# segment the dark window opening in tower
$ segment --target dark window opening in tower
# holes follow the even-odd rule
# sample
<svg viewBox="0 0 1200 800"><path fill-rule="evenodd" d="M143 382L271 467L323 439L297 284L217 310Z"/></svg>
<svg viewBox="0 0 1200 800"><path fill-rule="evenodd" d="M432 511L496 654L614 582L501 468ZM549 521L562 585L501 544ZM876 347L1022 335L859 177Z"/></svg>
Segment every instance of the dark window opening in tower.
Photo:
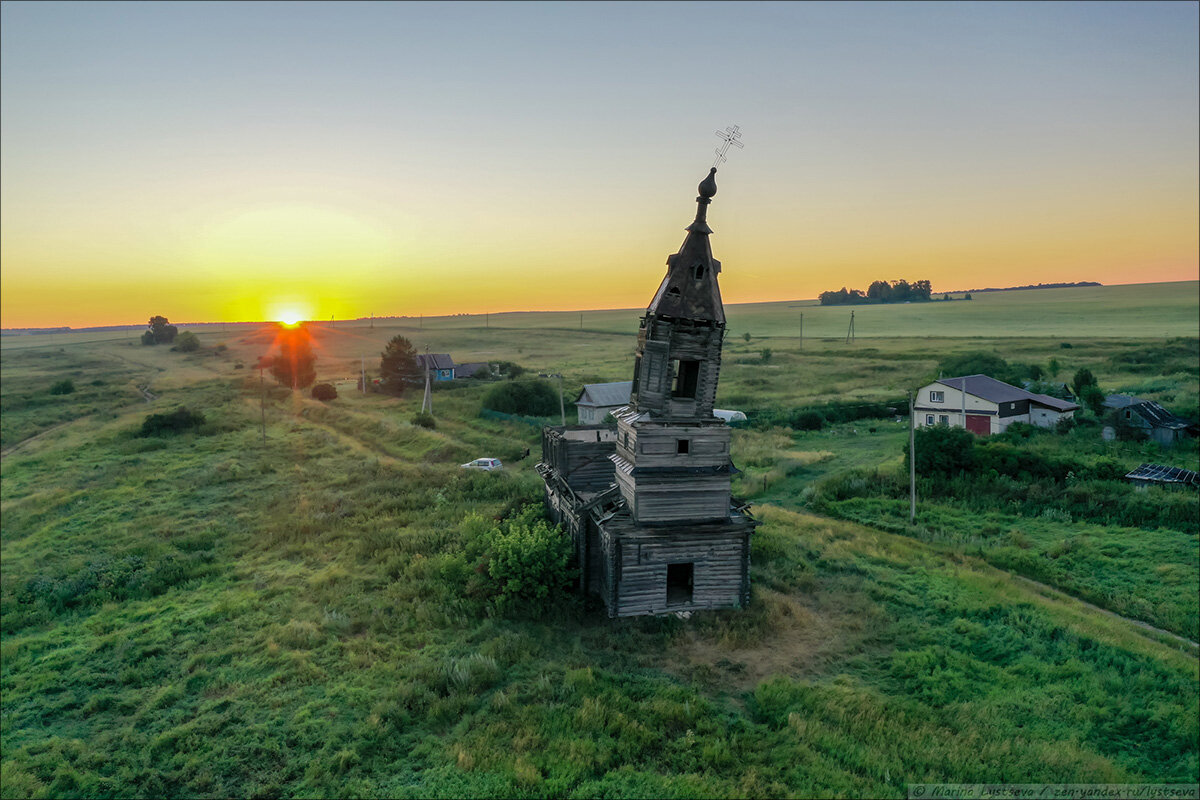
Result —
<svg viewBox="0 0 1200 800"><path fill-rule="evenodd" d="M677 454L688 454L690 450L690 440L686 439L679 439L677 442Z"/></svg>
<svg viewBox="0 0 1200 800"><path fill-rule="evenodd" d="M694 577L694 563L683 563L679 564L667 564L667 606L689 604L693 601Z"/></svg>
<svg viewBox="0 0 1200 800"><path fill-rule="evenodd" d="M676 375L673 393L673 397L680 398L695 398L697 390L700 362L695 360L679 360L674 362Z"/></svg>
<svg viewBox="0 0 1200 800"><path fill-rule="evenodd" d="M668 296L677 298L680 297L681 293L678 287L673 286L668 289L667 294Z"/></svg>
<svg viewBox="0 0 1200 800"><path fill-rule="evenodd" d="M694 278L697 280L703 280L705 273L705 267L701 264L697 264L694 269Z"/></svg>

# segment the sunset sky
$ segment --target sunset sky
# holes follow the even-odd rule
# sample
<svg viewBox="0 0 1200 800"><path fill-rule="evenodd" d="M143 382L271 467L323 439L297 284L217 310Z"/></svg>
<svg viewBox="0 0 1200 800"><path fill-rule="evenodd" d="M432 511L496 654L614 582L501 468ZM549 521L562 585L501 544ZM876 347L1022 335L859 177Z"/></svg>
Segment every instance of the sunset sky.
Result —
<svg viewBox="0 0 1200 800"><path fill-rule="evenodd" d="M1200 95L1197 3L325 3L49 3L3 3L0 93L0 316L4 327L137 323L157 313L179 322L463 313L644 306L693 216L696 186L712 164L719 129L739 124L746 148L730 152L709 217L726 302L792 299L879 279L930 279L935 291L1058 281L1140 282L1194 280L1198 275Z"/></svg>

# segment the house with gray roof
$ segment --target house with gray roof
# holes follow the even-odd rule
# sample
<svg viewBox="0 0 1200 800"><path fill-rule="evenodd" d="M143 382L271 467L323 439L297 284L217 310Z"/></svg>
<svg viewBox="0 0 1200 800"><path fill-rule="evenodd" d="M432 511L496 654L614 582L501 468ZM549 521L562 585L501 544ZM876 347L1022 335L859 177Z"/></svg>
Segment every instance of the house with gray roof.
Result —
<svg viewBox="0 0 1200 800"><path fill-rule="evenodd" d="M590 425L602 423L607 415L628 404L631 396L632 381L591 384L586 384L574 404L577 406L579 425Z"/></svg>
<svg viewBox="0 0 1200 800"><path fill-rule="evenodd" d="M1063 419L1069 419L1080 406L1072 402L1019 388L982 374L951 378L943 378L920 389L914 402L914 426L924 427L938 424L964 428L979 435L1000 433L1016 421L1043 427L1052 427Z"/></svg>
<svg viewBox="0 0 1200 800"><path fill-rule="evenodd" d="M433 381L449 381L455 379L455 364L449 354L418 354L417 359L418 364L422 370L429 370Z"/></svg>

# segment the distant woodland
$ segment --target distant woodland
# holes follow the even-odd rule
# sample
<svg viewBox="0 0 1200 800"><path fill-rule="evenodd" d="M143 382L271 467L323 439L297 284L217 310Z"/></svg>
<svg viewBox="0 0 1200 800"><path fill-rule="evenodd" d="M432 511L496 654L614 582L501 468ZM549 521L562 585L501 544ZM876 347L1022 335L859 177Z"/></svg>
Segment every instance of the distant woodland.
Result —
<svg viewBox="0 0 1200 800"><path fill-rule="evenodd" d="M1098 282L1085 281L1079 282L1041 283L1010 287L971 289L967 291L974 293L979 292L1011 291L1018 290L1085 287L1094 286L1102 286L1103 284Z"/></svg>
<svg viewBox="0 0 1200 800"><path fill-rule="evenodd" d="M848 290L844 287L837 291L827 291L819 294L820 305L842 305L875 304L909 302L922 302L931 300L931 283L927 280L919 280L911 284L904 280L894 282L880 281L873 282L865 293L857 289Z"/></svg>

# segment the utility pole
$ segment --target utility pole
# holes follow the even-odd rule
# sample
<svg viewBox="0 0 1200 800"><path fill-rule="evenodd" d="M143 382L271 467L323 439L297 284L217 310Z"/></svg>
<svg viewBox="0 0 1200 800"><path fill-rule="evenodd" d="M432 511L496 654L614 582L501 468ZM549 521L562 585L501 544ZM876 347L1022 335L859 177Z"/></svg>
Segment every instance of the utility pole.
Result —
<svg viewBox="0 0 1200 800"><path fill-rule="evenodd" d="M849 344L854 338L855 333L854 328L854 319L855 313L852 309L850 317L850 321L847 335L846 340L846 344Z"/></svg>
<svg viewBox="0 0 1200 800"><path fill-rule="evenodd" d="M561 373L558 373L560 408L561 425L565 427L565 407L563 395L563 377Z"/></svg>
<svg viewBox="0 0 1200 800"><path fill-rule="evenodd" d="M261 422L262 440L264 444L266 443L265 428L265 381L263 371L264 365L261 356L259 361L260 373L260 402Z"/></svg>
<svg viewBox="0 0 1200 800"><path fill-rule="evenodd" d="M425 346L425 384L423 400L421 410L422 413L428 413L432 416L432 397L430 371L429 364L428 345Z"/></svg>
<svg viewBox="0 0 1200 800"><path fill-rule="evenodd" d="M913 394L911 390L908 392L909 410L909 422L910 446L909 450L910 472L910 525L915 524L916 501L915 482L915 437L914 426L915 414Z"/></svg>

